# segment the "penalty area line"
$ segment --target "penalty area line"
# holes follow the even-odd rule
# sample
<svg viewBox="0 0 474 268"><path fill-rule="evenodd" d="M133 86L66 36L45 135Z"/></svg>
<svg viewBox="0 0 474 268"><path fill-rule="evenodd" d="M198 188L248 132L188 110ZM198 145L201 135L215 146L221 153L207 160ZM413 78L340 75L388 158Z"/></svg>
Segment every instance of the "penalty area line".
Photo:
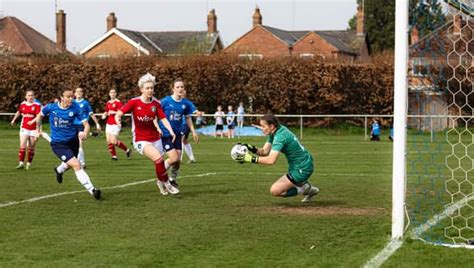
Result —
<svg viewBox="0 0 474 268"><path fill-rule="evenodd" d="M87 192L87 190L81 190L77 191L73 191L57 193L43 196L35 197L23 200L17 201L13 201L5 203L0 203L0 208L2 208L25 203L30 203L42 200L65 195L71 195L73 194ZM148 180L137 181L135 182L118 185L105 187L101 188L102 190L111 189L123 188L136 185L148 183L157 180L155 179L146 179ZM214 173L206 173L191 175L180 176L180 178L201 177L209 176L218 174L213 172Z"/></svg>

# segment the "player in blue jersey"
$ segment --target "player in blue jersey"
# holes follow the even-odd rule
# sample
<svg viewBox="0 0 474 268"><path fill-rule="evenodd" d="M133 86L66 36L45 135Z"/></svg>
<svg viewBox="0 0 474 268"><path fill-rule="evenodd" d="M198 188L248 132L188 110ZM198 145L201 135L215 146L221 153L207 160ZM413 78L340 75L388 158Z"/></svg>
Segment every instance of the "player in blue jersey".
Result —
<svg viewBox="0 0 474 268"><path fill-rule="evenodd" d="M173 130L176 135L176 139L173 142L173 138L160 121L159 126L163 133L162 142L163 148L166 152L168 158L165 162L166 169L170 169L170 181L173 186L177 187L176 179L180 165L180 156L182 148L182 118L185 117L188 126L192 134L194 140L197 144L199 142L199 138L194 128L190 115L196 111L194 106L191 101L184 97L186 93L183 80L178 79L173 82L172 87L173 94L165 97L160 101L167 118L171 125Z"/></svg>
<svg viewBox="0 0 474 268"><path fill-rule="evenodd" d="M53 152L62 162L59 166L54 168L57 182L62 184L63 178L63 173L71 167L74 169L77 179L95 199L101 199L101 191L94 187L88 175L82 167L77 157L79 149L80 140L86 140L90 127L87 121L87 117L82 112L79 106L73 102L73 90L63 90L60 94L60 102L56 103L51 103L44 107L35 119L38 125L39 125L43 117L49 116L50 127L51 131L51 140L50 144ZM83 124L84 128L82 132L78 133L77 129L72 126L75 119Z"/></svg>
<svg viewBox="0 0 474 268"><path fill-rule="evenodd" d="M72 101L77 104L81 111L83 117L87 119L92 118L96 125L97 132L101 132L101 128L98 120L94 114L89 102L84 98L84 90L79 87L74 91L75 99ZM85 156L83 148L83 144L82 139L79 139L80 144L79 145L79 149L78 158L82 166L85 167L86 163L85 162ZM77 128L79 134L84 131L83 125L77 118L74 122L74 127Z"/></svg>
<svg viewBox="0 0 474 268"><path fill-rule="evenodd" d="M189 141L189 137L190 129L187 122L187 117L183 116L185 117L182 117L182 150L187 156L189 160L188 163L195 163L196 161L195 156L194 156L192 147ZM192 114L197 114L198 112L194 106L194 104L192 110L196 111ZM182 163L184 153L181 153L180 159Z"/></svg>
<svg viewBox="0 0 474 268"><path fill-rule="evenodd" d="M380 127L378 121L375 119L374 119L371 127L372 127L370 135L372 141L380 141Z"/></svg>

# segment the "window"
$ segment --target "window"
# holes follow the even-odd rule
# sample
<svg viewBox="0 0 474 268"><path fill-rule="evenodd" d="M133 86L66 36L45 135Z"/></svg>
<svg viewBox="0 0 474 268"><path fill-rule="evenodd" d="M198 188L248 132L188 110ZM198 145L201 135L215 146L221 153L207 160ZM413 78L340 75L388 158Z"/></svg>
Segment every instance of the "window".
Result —
<svg viewBox="0 0 474 268"><path fill-rule="evenodd" d="M413 58L412 63L412 75L415 76L426 76L429 74L429 70L430 66L429 62L426 58L422 57L418 58Z"/></svg>
<svg viewBox="0 0 474 268"><path fill-rule="evenodd" d="M98 55L97 54L97 58L104 59L110 58L110 55L108 54L103 53Z"/></svg>
<svg viewBox="0 0 474 268"><path fill-rule="evenodd" d="M303 53L299 55L300 58L305 59L312 59L314 58L314 54L312 53Z"/></svg>
<svg viewBox="0 0 474 268"><path fill-rule="evenodd" d="M263 55L261 54L239 54L239 58L244 59L252 60L257 59L262 59L263 57Z"/></svg>

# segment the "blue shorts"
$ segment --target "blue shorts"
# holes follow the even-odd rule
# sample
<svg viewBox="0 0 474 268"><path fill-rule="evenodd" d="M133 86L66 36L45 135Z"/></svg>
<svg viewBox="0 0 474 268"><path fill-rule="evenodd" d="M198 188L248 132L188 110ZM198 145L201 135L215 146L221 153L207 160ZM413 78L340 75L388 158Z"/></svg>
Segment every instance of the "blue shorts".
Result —
<svg viewBox="0 0 474 268"><path fill-rule="evenodd" d="M50 145L51 145L52 150L54 153L61 161L66 162L73 158L73 157L77 157L79 149L79 140L76 135L76 137L75 138L66 142L56 142L52 141Z"/></svg>
<svg viewBox="0 0 474 268"><path fill-rule="evenodd" d="M163 147L163 149L167 152L174 149L176 150L180 150L182 149L181 138L182 137L181 134L176 134L176 137L174 142L172 142L172 137L162 137L161 139Z"/></svg>
<svg viewBox="0 0 474 268"><path fill-rule="evenodd" d="M79 125L74 125L74 127L77 131L78 132L83 132L84 130L85 129L83 124Z"/></svg>
<svg viewBox="0 0 474 268"><path fill-rule="evenodd" d="M181 134L184 138L185 136L185 139L188 139L190 131L189 127L187 126L189 125L183 125L182 127Z"/></svg>

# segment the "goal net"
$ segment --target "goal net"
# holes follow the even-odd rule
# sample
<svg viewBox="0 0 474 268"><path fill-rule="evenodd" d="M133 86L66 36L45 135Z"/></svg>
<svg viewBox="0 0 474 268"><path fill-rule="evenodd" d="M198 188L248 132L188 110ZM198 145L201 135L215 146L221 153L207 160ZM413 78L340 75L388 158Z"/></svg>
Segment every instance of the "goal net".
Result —
<svg viewBox="0 0 474 268"><path fill-rule="evenodd" d="M408 218L410 222L412 236L427 242L451 246L471 246L474 242L474 93L472 80L474 75L473 55L474 51L473 30L473 12L471 0L447 1L425 1L410 1L409 20L408 97L406 177L406 203Z"/></svg>

